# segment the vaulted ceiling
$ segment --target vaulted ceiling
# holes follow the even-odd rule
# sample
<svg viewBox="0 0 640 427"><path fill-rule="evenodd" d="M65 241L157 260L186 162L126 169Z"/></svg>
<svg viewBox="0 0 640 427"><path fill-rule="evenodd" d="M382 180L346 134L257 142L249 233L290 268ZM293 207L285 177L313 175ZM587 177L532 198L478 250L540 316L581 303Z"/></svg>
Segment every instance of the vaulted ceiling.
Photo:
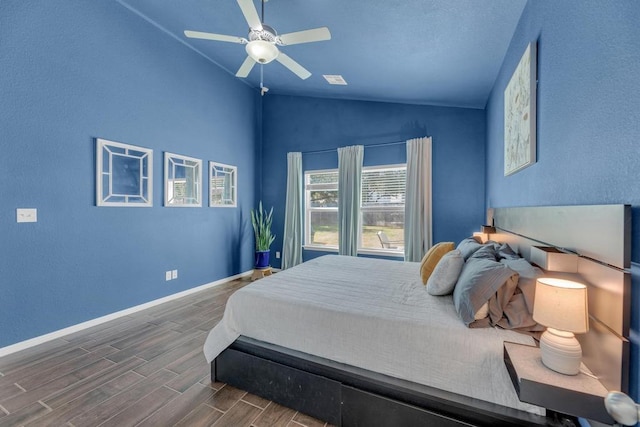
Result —
<svg viewBox="0 0 640 427"><path fill-rule="evenodd" d="M308 79L302 80L276 61L263 66L264 85L270 88L270 93L337 98L480 108L484 107L527 0L270 0L264 4L264 22L281 34L327 26L332 34L329 41L283 46L281 50L313 74ZM186 38L184 30L208 32L247 38L249 27L236 0L118 0L121 4L234 75L247 56L244 45L224 42ZM260 66L255 66L244 82L257 90L260 86ZM329 85L322 75L342 75L348 85ZM259 14L261 9L260 1L252 0ZM167 36L159 31L158 38Z"/></svg>

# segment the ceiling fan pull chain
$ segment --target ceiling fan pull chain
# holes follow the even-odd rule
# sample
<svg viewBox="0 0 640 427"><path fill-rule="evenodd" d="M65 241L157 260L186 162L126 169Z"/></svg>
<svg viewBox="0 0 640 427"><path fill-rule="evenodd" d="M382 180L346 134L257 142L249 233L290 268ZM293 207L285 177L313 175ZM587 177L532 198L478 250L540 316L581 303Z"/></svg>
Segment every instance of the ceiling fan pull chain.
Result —
<svg viewBox="0 0 640 427"><path fill-rule="evenodd" d="M265 86L264 87L263 78L263 69L264 65L262 64L260 64L260 90L261 96L264 96L269 90L269 88Z"/></svg>

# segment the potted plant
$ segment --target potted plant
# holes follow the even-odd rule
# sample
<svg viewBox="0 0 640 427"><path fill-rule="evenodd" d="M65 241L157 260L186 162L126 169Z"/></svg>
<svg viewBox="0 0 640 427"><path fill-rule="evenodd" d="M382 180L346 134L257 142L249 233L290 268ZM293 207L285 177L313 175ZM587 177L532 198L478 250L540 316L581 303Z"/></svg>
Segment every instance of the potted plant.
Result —
<svg viewBox="0 0 640 427"><path fill-rule="evenodd" d="M268 213L263 209L262 202L260 201L258 210L251 209L251 220L254 231L255 239L255 269L263 269L269 266L270 247L275 238L271 231L273 207L271 209Z"/></svg>

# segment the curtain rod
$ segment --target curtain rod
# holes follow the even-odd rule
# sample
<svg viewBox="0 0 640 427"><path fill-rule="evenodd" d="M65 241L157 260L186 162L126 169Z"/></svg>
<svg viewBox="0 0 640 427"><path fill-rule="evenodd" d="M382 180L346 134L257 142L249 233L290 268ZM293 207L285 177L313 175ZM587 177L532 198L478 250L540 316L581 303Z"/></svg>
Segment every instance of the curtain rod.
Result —
<svg viewBox="0 0 640 427"><path fill-rule="evenodd" d="M390 142L374 144L367 145L363 146L366 148L377 147L404 144L407 142L405 141L398 141L394 142ZM337 152L337 148L332 148L334 149L317 150L309 151L303 151L302 154L316 154L333 152Z"/></svg>

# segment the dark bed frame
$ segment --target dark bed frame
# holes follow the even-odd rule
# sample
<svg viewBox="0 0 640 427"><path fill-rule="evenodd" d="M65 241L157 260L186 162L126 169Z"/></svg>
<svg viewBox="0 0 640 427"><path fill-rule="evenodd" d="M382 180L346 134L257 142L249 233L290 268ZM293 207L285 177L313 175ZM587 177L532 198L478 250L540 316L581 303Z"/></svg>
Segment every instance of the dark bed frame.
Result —
<svg viewBox="0 0 640 427"><path fill-rule="evenodd" d="M241 336L211 363L211 381L220 381L338 426L565 426L578 425L576 418L547 410L547 416L540 416L385 375ZM627 270L629 259L630 211L627 205L609 205L601 209L591 206L569 207L515 208L489 210L488 218L499 230L494 240L507 241L527 258L531 245L539 243L572 250L581 256L579 272L590 287L589 292L605 302L599 303L590 297L590 315L594 331L586 335L583 341L584 361L609 389L626 390L628 375L628 329L630 284ZM543 218L544 228L562 230L572 236L586 235L591 240L591 233L570 229L577 224L582 227L602 226L603 222L621 222L621 227L615 226L608 236L619 236L613 244L614 257L622 260L609 259L611 250L604 251L604 262L598 262L589 242L573 241L573 237L563 238L559 241L552 237L532 239L532 231L523 229L536 221L538 217ZM600 289L592 289L594 283L603 283L603 276L607 278L604 289L614 288L611 296L621 310L612 310L612 299ZM613 311L621 314L613 320L605 316ZM601 348L614 349L603 354ZM613 273L602 273L611 269Z"/></svg>
<svg viewBox="0 0 640 427"><path fill-rule="evenodd" d="M547 411L547 416L543 417L484 401L391 377L241 336L211 363L211 381L220 381L338 426L565 426L578 425L576 419Z"/></svg>

